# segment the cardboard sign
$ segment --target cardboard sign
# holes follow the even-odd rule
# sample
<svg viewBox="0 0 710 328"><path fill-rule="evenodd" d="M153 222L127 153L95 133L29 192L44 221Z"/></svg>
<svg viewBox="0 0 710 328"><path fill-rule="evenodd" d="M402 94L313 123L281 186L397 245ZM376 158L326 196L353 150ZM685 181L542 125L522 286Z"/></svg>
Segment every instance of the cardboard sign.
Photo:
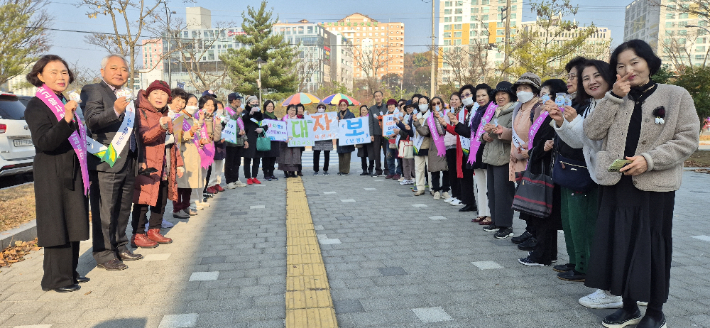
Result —
<svg viewBox="0 0 710 328"><path fill-rule="evenodd" d="M328 113L320 113L307 116L306 115L306 119L310 119L314 122L312 131L314 135L314 138L316 141L338 139L338 134L337 113L333 112Z"/></svg>
<svg viewBox="0 0 710 328"><path fill-rule="evenodd" d="M313 132L312 134L312 129L313 121L305 119L291 119L286 122L287 124L288 147L297 147L314 146L315 141Z"/></svg>
<svg viewBox="0 0 710 328"><path fill-rule="evenodd" d="M387 115L383 115L382 118L382 128L383 130L382 135L385 136L389 136L393 134L396 127L395 119L395 115L398 115L396 114L391 114Z"/></svg>
<svg viewBox="0 0 710 328"><path fill-rule="evenodd" d="M339 121L339 145L341 146L370 143L369 123L368 122L367 117L359 117L361 118L349 119L344 119Z"/></svg>
<svg viewBox="0 0 710 328"><path fill-rule="evenodd" d="M268 126L268 130L265 132L266 136L272 141L288 141L287 122L276 120L266 119L262 121L262 125Z"/></svg>
<svg viewBox="0 0 710 328"><path fill-rule="evenodd" d="M223 138L228 142L235 144L237 143L237 121L235 120L229 119L223 131L222 132L222 138Z"/></svg>

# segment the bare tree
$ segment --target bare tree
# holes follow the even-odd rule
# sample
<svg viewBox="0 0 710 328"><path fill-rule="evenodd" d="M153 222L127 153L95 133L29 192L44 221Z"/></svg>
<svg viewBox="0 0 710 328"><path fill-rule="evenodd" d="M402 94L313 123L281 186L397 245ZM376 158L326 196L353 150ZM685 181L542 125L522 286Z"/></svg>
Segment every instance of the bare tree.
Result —
<svg viewBox="0 0 710 328"><path fill-rule="evenodd" d="M350 47L354 63L361 68L362 72L364 73L367 87L370 93L374 91L378 86L378 73L387 66L389 59L387 47L378 47L374 45L362 45L354 47Z"/></svg>
<svg viewBox="0 0 710 328"><path fill-rule="evenodd" d="M698 44L700 31L692 31L683 35L675 35L675 32L671 31L672 37L666 39L661 42L661 46L663 50L664 60L669 60L676 70L681 70L685 67L694 66L706 67L710 53L710 48L706 48L702 62L698 63L698 60L693 58L695 55L696 45Z"/></svg>
<svg viewBox="0 0 710 328"><path fill-rule="evenodd" d="M299 84L298 89L301 90L306 90L309 92L314 92L318 89L307 89L306 87L308 82L313 82L312 79L315 73L320 70L321 63L320 60L311 58L300 58L296 65L296 69L298 73Z"/></svg>
<svg viewBox="0 0 710 328"><path fill-rule="evenodd" d="M470 83L482 81L493 74L494 68L488 64L488 51L492 49L487 42L482 42L479 40L475 40L471 45L444 46L439 48L439 56L442 60L443 64L444 76L448 75L450 78L448 82L454 82L461 86Z"/></svg>
<svg viewBox="0 0 710 328"><path fill-rule="evenodd" d="M134 84L134 78L136 71L139 42L149 21L154 15L155 10L161 5L165 4L165 0L79 0L78 5L87 7L87 16L90 18L96 18L100 15L110 17L113 25L113 33L95 33L86 37L86 42L93 45L103 48L108 52L122 55L129 60L129 76L128 85L132 87ZM137 15L128 13L138 11Z"/></svg>
<svg viewBox="0 0 710 328"><path fill-rule="evenodd" d="M51 17L44 8L50 3L46 0L0 0L0 48L0 84L4 83L15 76L22 74L40 55L48 50L50 46L50 38L46 31Z"/></svg>
<svg viewBox="0 0 710 328"><path fill-rule="evenodd" d="M85 67L81 65L79 60L69 64L71 70L74 75L74 82L70 84L67 90L69 92L73 91L80 92L84 85L96 83L101 81L101 77L98 71L94 69L90 69Z"/></svg>

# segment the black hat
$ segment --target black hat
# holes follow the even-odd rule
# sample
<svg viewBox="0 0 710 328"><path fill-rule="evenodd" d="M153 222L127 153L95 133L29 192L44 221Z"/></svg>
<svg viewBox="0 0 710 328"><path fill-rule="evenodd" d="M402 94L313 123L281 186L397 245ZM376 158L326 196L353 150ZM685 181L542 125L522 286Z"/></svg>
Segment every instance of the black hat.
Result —
<svg viewBox="0 0 710 328"><path fill-rule="evenodd" d="M232 102L234 100L238 99L242 99L243 97L238 93L230 93L227 98L228 98L228 102Z"/></svg>
<svg viewBox="0 0 710 328"><path fill-rule="evenodd" d="M499 92L505 92L509 94L511 99L511 102L517 101L517 95L512 90L512 83L511 83L507 81L502 81L497 84L495 89L493 93L494 97Z"/></svg>

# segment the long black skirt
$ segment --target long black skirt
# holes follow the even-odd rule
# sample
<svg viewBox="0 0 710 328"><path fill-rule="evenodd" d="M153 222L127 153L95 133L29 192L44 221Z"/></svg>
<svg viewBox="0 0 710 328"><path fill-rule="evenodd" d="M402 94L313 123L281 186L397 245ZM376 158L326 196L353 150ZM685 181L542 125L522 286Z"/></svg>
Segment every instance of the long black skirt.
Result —
<svg viewBox="0 0 710 328"><path fill-rule="evenodd" d="M664 303L668 300L672 251L672 226L675 192L654 192L642 191L634 187L631 176L623 176L619 183L613 186L600 186L599 197L600 206L585 286L607 290L626 299L649 302L650 301Z"/></svg>

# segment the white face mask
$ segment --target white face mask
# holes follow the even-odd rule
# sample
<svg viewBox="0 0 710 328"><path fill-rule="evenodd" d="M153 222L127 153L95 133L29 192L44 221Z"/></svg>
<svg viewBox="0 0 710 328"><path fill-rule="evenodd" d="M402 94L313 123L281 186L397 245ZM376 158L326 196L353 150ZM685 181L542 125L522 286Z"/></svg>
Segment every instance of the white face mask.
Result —
<svg viewBox="0 0 710 328"><path fill-rule="evenodd" d="M198 108L198 106L187 106L186 105L185 110L188 114L193 115L197 112Z"/></svg>
<svg viewBox="0 0 710 328"><path fill-rule="evenodd" d="M260 108L258 107L251 107L251 111L255 112L259 112L260 110Z"/></svg>
<svg viewBox="0 0 710 328"><path fill-rule="evenodd" d="M422 112L426 112L428 109L428 104L419 104L419 110Z"/></svg>
<svg viewBox="0 0 710 328"><path fill-rule="evenodd" d="M534 95L532 92L526 91L521 91L516 93L519 101L522 103L526 103L529 101L533 99Z"/></svg>
<svg viewBox="0 0 710 328"><path fill-rule="evenodd" d="M473 98L474 97L470 97L466 98L464 98L463 97L462 102L464 106L469 106L473 104L474 103Z"/></svg>
<svg viewBox="0 0 710 328"><path fill-rule="evenodd" d="M327 110L325 108L317 108L317 113L323 113Z"/></svg>

